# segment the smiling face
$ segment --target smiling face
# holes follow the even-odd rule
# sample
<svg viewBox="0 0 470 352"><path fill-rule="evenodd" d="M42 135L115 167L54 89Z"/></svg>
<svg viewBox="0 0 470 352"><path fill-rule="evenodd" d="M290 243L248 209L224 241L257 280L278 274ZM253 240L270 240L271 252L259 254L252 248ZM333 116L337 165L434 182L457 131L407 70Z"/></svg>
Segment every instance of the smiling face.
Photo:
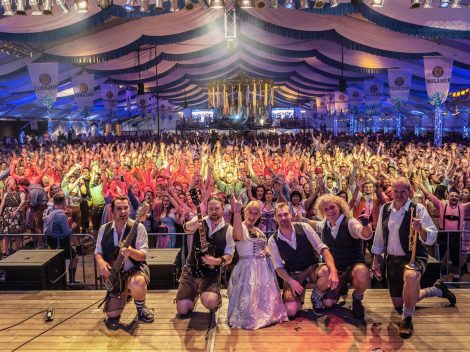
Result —
<svg viewBox="0 0 470 352"><path fill-rule="evenodd" d="M331 222L336 222L336 221L341 214L340 209L337 204L333 202L328 201L323 203L321 210L325 217Z"/></svg>
<svg viewBox="0 0 470 352"><path fill-rule="evenodd" d="M287 228L291 227L292 216L290 212L289 206L286 204L283 205L275 208L275 217L274 215L275 220L279 225L279 226L283 228Z"/></svg>
<svg viewBox="0 0 470 352"><path fill-rule="evenodd" d="M250 226L254 226L257 221L260 217L260 208L258 204L253 204L247 206L244 211L245 216L244 220L247 225Z"/></svg>

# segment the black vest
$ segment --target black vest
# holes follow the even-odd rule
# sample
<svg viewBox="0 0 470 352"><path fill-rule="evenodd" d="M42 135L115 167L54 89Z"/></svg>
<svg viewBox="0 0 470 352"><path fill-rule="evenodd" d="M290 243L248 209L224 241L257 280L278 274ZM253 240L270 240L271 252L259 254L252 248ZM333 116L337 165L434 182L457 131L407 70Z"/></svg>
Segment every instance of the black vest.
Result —
<svg viewBox="0 0 470 352"><path fill-rule="evenodd" d="M284 267L287 272L303 271L311 265L318 263L319 259L317 253L308 239L300 223L295 223L293 224L295 232L297 248L293 249L289 244L279 238L277 232L273 235L280 255L284 263Z"/></svg>
<svg viewBox="0 0 470 352"><path fill-rule="evenodd" d="M349 219L345 216L339 226L337 237L333 238L330 227L325 223L323 230L323 241L328 247L333 256L336 268L340 271L345 271L350 266L356 263L365 263L362 246L362 240L354 238L350 234L348 226Z"/></svg>
<svg viewBox="0 0 470 352"><path fill-rule="evenodd" d="M102 251L102 255L105 261L110 262L114 260L113 255L116 247L114 243L113 233L114 231L112 226L113 222L109 222L102 226L106 226L105 227L101 243ZM140 262L133 259L129 257L129 259L135 266L139 268L147 274L149 272L148 267L146 262ZM124 240L127 236L132 228L133 222L128 220L124 233L121 240ZM130 245L134 248L136 248L136 242L137 234L132 241Z"/></svg>
<svg viewBox="0 0 470 352"><path fill-rule="evenodd" d="M223 256L225 251L226 243L226 235L229 225L227 223L221 228L212 234L212 237L209 238L209 230L207 222L203 221L206 237L207 242L213 249L212 255L217 258ZM186 263L187 266L191 267L196 265L195 253L197 249L201 248L199 229L193 234L193 241L191 250L187 258ZM210 270L215 274L220 272L220 267L216 266L214 270ZM208 268L204 266L204 271L207 272ZM202 268L201 264L198 266Z"/></svg>
<svg viewBox="0 0 470 352"><path fill-rule="evenodd" d="M411 257L411 252L409 249L409 243L410 223L412 215L409 210L404 213L403 220L399 229L399 236L400 242L402 249L407 257ZM392 202L390 202L385 204L383 208L382 219L382 229L384 241L384 249L387 254L388 241L389 239L389 233L388 224L391 212ZM416 257L421 258L427 261L428 256L428 252L427 248L421 241L418 234L416 248ZM413 216L415 216L417 207L415 203L411 202L409 207L414 206L415 210Z"/></svg>

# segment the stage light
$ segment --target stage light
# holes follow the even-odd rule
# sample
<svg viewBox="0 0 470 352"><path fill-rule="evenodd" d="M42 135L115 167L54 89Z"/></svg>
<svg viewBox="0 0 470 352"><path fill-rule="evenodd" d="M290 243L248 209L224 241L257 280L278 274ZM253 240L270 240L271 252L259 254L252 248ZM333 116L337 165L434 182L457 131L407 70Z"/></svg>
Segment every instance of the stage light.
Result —
<svg viewBox="0 0 470 352"><path fill-rule="evenodd" d="M453 0L451 6L453 8L461 8L460 4L460 0Z"/></svg>
<svg viewBox="0 0 470 352"><path fill-rule="evenodd" d="M123 6L127 13L128 12L134 12L134 10L135 0L126 0L126 2Z"/></svg>
<svg viewBox="0 0 470 352"><path fill-rule="evenodd" d="M178 0L171 0L171 4L170 9L171 12L175 12L179 11L178 2Z"/></svg>
<svg viewBox="0 0 470 352"><path fill-rule="evenodd" d="M290 9L294 8L294 4L293 0L286 0L285 5L284 5L286 9Z"/></svg>
<svg viewBox="0 0 470 352"><path fill-rule="evenodd" d="M215 9L219 9L224 8L224 4L223 0L212 0L211 3L210 7Z"/></svg>
<svg viewBox="0 0 470 352"><path fill-rule="evenodd" d="M441 8L445 8L449 7L450 1L451 0L440 0L440 6Z"/></svg>
<svg viewBox="0 0 470 352"><path fill-rule="evenodd" d="M52 15L52 0L44 0L43 3L43 15Z"/></svg>
<svg viewBox="0 0 470 352"><path fill-rule="evenodd" d="M144 13L149 12L150 12L149 5L149 0L141 0L141 3L140 12Z"/></svg>
<svg viewBox="0 0 470 352"><path fill-rule="evenodd" d="M252 2L251 0L242 0L240 4L240 8L247 9L247 8L251 8L253 7Z"/></svg>
<svg viewBox="0 0 470 352"><path fill-rule="evenodd" d="M4 13L5 16L11 16L15 14L15 13L12 8L10 0L2 0L2 5L4 9L5 12Z"/></svg>
<svg viewBox="0 0 470 352"><path fill-rule="evenodd" d="M278 8L278 0L271 0L270 5L270 7L275 9Z"/></svg>
<svg viewBox="0 0 470 352"><path fill-rule="evenodd" d="M70 12L70 9L68 5L65 1L66 0L56 0L56 4L60 7L63 12L66 13ZM112 5L112 0L101 0L98 5L99 6L102 8L106 8L107 7L102 7L101 3L106 1L108 4L107 8L108 7Z"/></svg>
<svg viewBox="0 0 470 352"><path fill-rule="evenodd" d="M371 0L371 6L374 7L383 7L384 5L384 0Z"/></svg>
<svg viewBox="0 0 470 352"><path fill-rule="evenodd" d="M17 0L16 4L17 6L16 14L19 15L26 15L25 6L25 0Z"/></svg>
<svg viewBox="0 0 470 352"><path fill-rule="evenodd" d="M308 9L309 7L309 5L308 0L300 0L299 3L299 9Z"/></svg>
<svg viewBox="0 0 470 352"><path fill-rule="evenodd" d="M421 0L411 0L411 3L410 8L413 9L419 8L421 6L420 1Z"/></svg>
<svg viewBox="0 0 470 352"><path fill-rule="evenodd" d="M432 0L425 0L422 6L424 8L432 8Z"/></svg>
<svg viewBox="0 0 470 352"><path fill-rule="evenodd" d="M163 0L156 0L155 9L158 11L160 11L164 9L163 4Z"/></svg>
<svg viewBox="0 0 470 352"><path fill-rule="evenodd" d="M320 10L318 9L323 9L325 2L322 0L317 0L316 2L315 0L314 7L313 5L314 9Z"/></svg>
<svg viewBox="0 0 470 352"><path fill-rule="evenodd" d="M338 6L339 2L338 4L338 0L330 0L329 3L331 8L333 8L337 6Z"/></svg>
<svg viewBox="0 0 470 352"><path fill-rule="evenodd" d="M256 0L256 7L261 9L266 7L266 3L265 0Z"/></svg>
<svg viewBox="0 0 470 352"><path fill-rule="evenodd" d="M191 0L185 0L185 5L184 5L186 10L192 10L194 7L194 5Z"/></svg>
<svg viewBox="0 0 470 352"><path fill-rule="evenodd" d="M42 12L40 7L39 0L29 0L29 4L32 9L32 15L36 16L41 15L42 15Z"/></svg>

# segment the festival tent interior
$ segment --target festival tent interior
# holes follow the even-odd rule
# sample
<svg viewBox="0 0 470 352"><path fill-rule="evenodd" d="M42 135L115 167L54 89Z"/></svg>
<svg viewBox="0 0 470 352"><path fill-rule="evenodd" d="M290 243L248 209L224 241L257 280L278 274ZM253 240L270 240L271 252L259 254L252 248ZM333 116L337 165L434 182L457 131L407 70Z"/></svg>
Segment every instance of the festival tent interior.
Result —
<svg viewBox="0 0 470 352"><path fill-rule="evenodd" d="M11 120L90 124L121 122L124 129L155 128L155 113L163 123L183 118L198 110L215 112L215 116L267 115L275 108L295 108L305 118L326 123L337 128L338 123L357 131L368 126L393 130L403 128L435 130L443 124L444 129L468 134L470 102L470 0L352 0L311 1L307 0L243 0L238 2L217 0L150 0L100 0L96 3L88 0L3 0L0 9L0 119ZM428 83L444 85L443 92L436 95L431 92ZM427 59L432 66L425 78Z"/></svg>

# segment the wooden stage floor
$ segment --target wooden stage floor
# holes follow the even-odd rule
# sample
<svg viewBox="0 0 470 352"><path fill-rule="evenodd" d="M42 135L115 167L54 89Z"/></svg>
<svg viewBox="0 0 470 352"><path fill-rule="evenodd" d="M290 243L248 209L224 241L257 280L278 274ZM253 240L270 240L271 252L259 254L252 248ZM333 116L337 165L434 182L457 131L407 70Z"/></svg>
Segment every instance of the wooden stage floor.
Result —
<svg viewBox="0 0 470 352"><path fill-rule="evenodd" d="M351 303L349 297L344 306L338 306L321 318L314 318L310 303L306 304L305 309L296 320L254 331L230 329L227 323L227 299L225 295L222 308L216 314L211 314L198 303L191 318L177 320L173 300L176 291L150 292L147 298L148 306L154 309L156 320L153 324L136 324L134 303L128 304L121 320L123 328L116 331L108 331L104 325L102 310L97 308L97 303L104 295L104 291L53 291L10 293L0 293L0 351L197 351L398 351L470 351L470 289L454 290L458 298L457 307L446 307L446 301L440 298L427 299L419 303L414 320L415 334L408 340L402 340L398 335L396 324L400 316L393 310L387 290L368 290L365 297L366 319L362 324L353 318L349 309ZM53 305L55 312L54 321L49 323L43 322L43 312L9 329L4 329L19 322L44 309Z"/></svg>

